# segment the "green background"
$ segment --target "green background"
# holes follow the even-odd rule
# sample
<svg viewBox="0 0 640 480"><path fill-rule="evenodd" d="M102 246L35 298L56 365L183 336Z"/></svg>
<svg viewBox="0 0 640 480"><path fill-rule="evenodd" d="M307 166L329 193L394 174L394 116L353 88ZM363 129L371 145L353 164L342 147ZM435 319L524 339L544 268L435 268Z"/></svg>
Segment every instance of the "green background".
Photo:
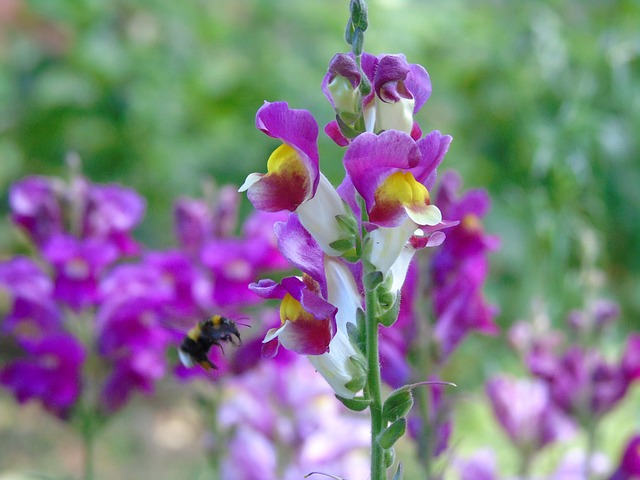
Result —
<svg viewBox="0 0 640 480"><path fill-rule="evenodd" d="M441 169L455 168L462 173L465 188L488 188L494 205L485 223L486 230L502 237L502 248L492 255L492 272L487 288L488 297L502 310L497 322L506 329L514 320L529 317L542 304L554 323L561 326L565 313L600 295L621 302L623 327L610 341L614 351L627 330L639 330L640 284L640 4L637 0L477 1L370 0L365 49L372 53L405 53L410 62L424 65L432 77L433 95L417 116L424 132L437 129L455 138ZM266 159L277 143L254 128L254 113L264 101L286 100L292 107L310 109L322 127L334 116L319 87L332 54L348 49L343 39L348 0L183 0L73 0L0 0L0 208L5 218L9 184L27 174L65 175L65 157L71 150L81 155L84 173L96 182L120 182L141 192L148 200L148 212L136 236L154 249L174 245L171 214L173 200L182 195L200 196L204 178L219 183L241 184L248 173L265 170ZM468 359L490 347L502 352L498 339L471 340L453 360L452 370L480 385L486 375L515 361L506 353L469 364ZM341 180L341 150L324 136L320 139L321 169L336 183ZM1 220L0 253L9 255L17 247L7 219Z"/></svg>

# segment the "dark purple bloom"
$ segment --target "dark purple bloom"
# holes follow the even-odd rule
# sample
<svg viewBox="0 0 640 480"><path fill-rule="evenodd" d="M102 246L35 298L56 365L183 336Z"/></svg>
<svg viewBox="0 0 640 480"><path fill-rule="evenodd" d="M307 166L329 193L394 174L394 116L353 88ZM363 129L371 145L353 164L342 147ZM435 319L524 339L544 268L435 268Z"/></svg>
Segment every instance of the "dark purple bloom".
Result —
<svg viewBox="0 0 640 480"><path fill-rule="evenodd" d="M600 417L613 409L626 394L632 379L626 375L622 365L614 365L606 362L597 351L574 345L569 347L564 353L558 356L544 349L533 349L526 357L527 364L532 373L545 381L549 385L552 397L557 406L566 413L580 420L585 420L595 415Z"/></svg>
<svg viewBox="0 0 640 480"><path fill-rule="evenodd" d="M156 352L148 350L143 352L138 352L135 356L117 361L111 374L104 385L101 394L101 403L107 413L112 413L123 407L134 392L139 391L148 394L153 393L155 381L162 377L165 371L165 363L162 352Z"/></svg>
<svg viewBox="0 0 640 480"><path fill-rule="evenodd" d="M612 475L608 480L637 480L640 476L640 435L636 435L629 440L622 457L620 464L616 471Z"/></svg>
<svg viewBox="0 0 640 480"><path fill-rule="evenodd" d="M96 305L98 298L98 285L104 269L118 258L118 252L112 244L95 239L80 240L68 235L59 235L52 238L43 249L43 256L55 268L55 287L54 294L57 300L63 302L76 311Z"/></svg>
<svg viewBox="0 0 640 480"><path fill-rule="evenodd" d="M213 215L211 209L205 200L200 199L180 198L175 202L174 209L175 234L179 245L186 252L193 256L197 256L204 243L211 238L213 230Z"/></svg>
<svg viewBox="0 0 640 480"><path fill-rule="evenodd" d="M514 444L521 450L527 452L537 451L546 445L556 440L568 437L573 431L573 427L568 418L564 417L553 403L548 386L540 380L518 380L507 377L495 377L487 383L487 392L494 414L502 427Z"/></svg>
<svg viewBox="0 0 640 480"><path fill-rule="evenodd" d="M53 298L53 284L49 278L34 261L26 257L17 256L9 260L0 262L0 288L8 292L10 304L2 323L2 332L11 335L20 342L37 340L45 336L59 331L62 325L61 313Z"/></svg>
<svg viewBox="0 0 640 480"><path fill-rule="evenodd" d="M29 176L13 184L9 192L9 202L12 212L12 221L23 228L39 248L46 244L52 237L62 233L64 229L63 222L63 217L60 199L64 187L61 183L51 178L40 176Z"/></svg>
<svg viewBox="0 0 640 480"><path fill-rule="evenodd" d="M434 312L437 318L433 334L440 346L442 359L448 356L467 333L473 329L486 334L497 334L497 328L493 320L497 314L497 308L487 303L482 290L488 271L487 254L498 247L499 241L497 237L485 234L479 219L488 212L490 204L489 196L483 190L471 190L459 198L457 193L460 183L459 177L454 172L447 172L443 176L436 201L444 218L461 221L459 225L448 229L446 241L433 257L431 269Z"/></svg>
<svg viewBox="0 0 640 480"><path fill-rule="evenodd" d="M411 369L408 363L409 348L415 339L416 329L416 320L414 310L414 301L416 297L419 277L418 264L413 262L408 269L404 283L401 290L401 300L398 318L391 327L380 329L380 354L382 379L393 388L398 388L410 382Z"/></svg>
<svg viewBox="0 0 640 480"><path fill-rule="evenodd" d="M111 243L123 255L132 255L138 253L139 247L132 237L130 233L143 218L146 207L144 199L134 190L115 184L99 185L93 184L88 187L85 209L83 217L82 238L94 238Z"/></svg>
<svg viewBox="0 0 640 480"><path fill-rule="evenodd" d="M47 410L61 417L65 417L80 395L82 365L86 355L84 349L73 336L65 334L53 334L25 345L26 357L13 361L0 370L0 383L12 391L20 404L36 398L41 401Z"/></svg>

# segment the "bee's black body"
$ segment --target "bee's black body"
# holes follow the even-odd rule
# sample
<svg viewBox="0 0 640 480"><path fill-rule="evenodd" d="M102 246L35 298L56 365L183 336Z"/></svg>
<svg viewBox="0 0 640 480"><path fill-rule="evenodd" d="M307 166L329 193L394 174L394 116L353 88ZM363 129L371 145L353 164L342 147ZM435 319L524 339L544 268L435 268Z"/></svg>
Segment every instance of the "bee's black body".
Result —
<svg viewBox="0 0 640 480"><path fill-rule="evenodd" d="M186 334L179 349L179 353L182 363L186 366L190 367L197 363L207 370L213 369L217 369L216 365L210 361L207 355L213 345L217 345L222 349L222 342L229 342L235 345L241 344L240 334L234 321L220 315L216 315L212 317L201 321Z"/></svg>

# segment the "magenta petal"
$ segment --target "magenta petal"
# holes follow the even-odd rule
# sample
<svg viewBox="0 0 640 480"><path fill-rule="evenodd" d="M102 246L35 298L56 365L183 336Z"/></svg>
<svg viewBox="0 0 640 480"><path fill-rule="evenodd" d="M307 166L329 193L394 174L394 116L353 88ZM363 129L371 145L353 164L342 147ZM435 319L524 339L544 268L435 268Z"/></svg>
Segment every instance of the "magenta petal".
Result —
<svg viewBox="0 0 640 480"><path fill-rule="evenodd" d="M273 358L277 354L280 344L277 338L271 340L262 344L261 355L262 359L269 359Z"/></svg>
<svg viewBox="0 0 640 480"><path fill-rule="evenodd" d="M263 279L249 285L249 289L258 295L264 298L273 299L283 299L287 292L286 289L276 282L270 279Z"/></svg>
<svg viewBox="0 0 640 480"><path fill-rule="evenodd" d="M365 200L368 210L373 206L376 189L389 175L398 171L411 169L419 164L421 159L420 152L416 143L408 134L399 131L389 130L377 135L370 133L363 133L354 140L348 148L344 158L345 168L356 189Z"/></svg>
<svg viewBox="0 0 640 480"><path fill-rule="evenodd" d="M342 133L338 125L337 121L334 120L326 125L324 130L327 136L333 140L337 145L343 147L348 145L349 141Z"/></svg>
<svg viewBox="0 0 640 480"><path fill-rule="evenodd" d="M331 324L329 320L304 320L300 319L294 322L287 322L278 337L281 344L288 349L304 355L320 355L329 351L329 344L332 338L331 329Z"/></svg>
<svg viewBox="0 0 640 480"><path fill-rule="evenodd" d="M320 284L325 284L324 265L324 253L310 233L303 227L297 215L292 214L286 223L282 222L277 223L274 228L278 241L278 245L279 249L286 259L290 262L292 266L302 271L310 276Z"/></svg>
<svg viewBox="0 0 640 480"><path fill-rule="evenodd" d="M265 103L256 113L256 127L271 137L276 138L296 149L305 163L310 175L312 186L312 192L315 193L319 179L319 157L317 145L318 129L317 123L311 114L307 110L290 109L286 102Z"/></svg>
<svg viewBox="0 0 640 480"><path fill-rule="evenodd" d="M448 150L452 137L448 135L443 135L438 131L433 131L417 142L417 144L422 156L422 161L417 169L411 170L417 181L424 184L430 190L435 182L435 172L437 168L442 161Z"/></svg>
<svg viewBox="0 0 640 480"><path fill-rule="evenodd" d="M431 95L432 89L430 78L426 70L421 65L415 64L409 64L410 71L405 81L406 86L413 96L415 101L414 108L414 114L418 112Z"/></svg>

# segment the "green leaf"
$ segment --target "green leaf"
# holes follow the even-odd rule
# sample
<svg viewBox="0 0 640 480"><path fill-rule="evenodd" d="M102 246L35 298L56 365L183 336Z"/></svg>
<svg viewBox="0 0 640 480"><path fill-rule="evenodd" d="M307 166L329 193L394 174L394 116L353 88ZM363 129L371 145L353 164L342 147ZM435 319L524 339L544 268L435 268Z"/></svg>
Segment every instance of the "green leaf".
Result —
<svg viewBox="0 0 640 480"><path fill-rule="evenodd" d="M350 238L342 238L330 243L329 246L335 250L339 252L344 252L354 248L354 238L352 237Z"/></svg>
<svg viewBox="0 0 640 480"><path fill-rule="evenodd" d="M388 422L394 422L399 419L407 416L413 405L413 395L410 389L405 386L391 392L392 393L386 399L382 408L382 418Z"/></svg>
<svg viewBox="0 0 640 480"><path fill-rule="evenodd" d="M378 436L377 440L379 444L383 449L387 449L391 448L395 444L397 440L403 436L406 430L406 426L407 422L405 418L400 418L394 422L388 427L381 432Z"/></svg>
<svg viewBox="0 0 640 480"><path fill-rule="evenodd" d="M393 325L397 319L399 314L400 306L400 302L401 296L399 291L396 296L395 301L391 307L384 310L377 318L378 322L387 327Z"/></svg>
<svg viewBox="0 0 640 480"><path fill-rule="evenodd" d="M404 471L403 464L401 463L399 463L395 474L392 480L402 480Z"/></svg>
<svg viewBox="0 0 640 480"><path fill-rule="evenodd" d="M351 215L340 214L335 216L336 221L341 229L346 233L351 234L349 235L355 236L358 232L358 228L356 219Z"/></svg>
<svg viewBox="0 0 640 480"><path fill-rule="evenodd" d="M360 255L358 255L357 250L354 248L351 249L341 253L340 257L347 261L348 262L352 263L356 263L360 259Z"/></svg>
<svg viewBox="0 0 640 480"><path fill-rule="evenodd" d="M407 388L405 386L394 391L388 396L383 405L382 415L384 420L390 422L394 422L399 419L405 417L409 412L414 403L411 389Z"/></svg>
<svg viewBox="0 0 640 480"><path fill-rule="evenodd" d="M338 400L349 409L353 411L359 411L357 412L363 411L369 407L372 401L363 397L346 398L338 395L335 395Z"/></svg>

